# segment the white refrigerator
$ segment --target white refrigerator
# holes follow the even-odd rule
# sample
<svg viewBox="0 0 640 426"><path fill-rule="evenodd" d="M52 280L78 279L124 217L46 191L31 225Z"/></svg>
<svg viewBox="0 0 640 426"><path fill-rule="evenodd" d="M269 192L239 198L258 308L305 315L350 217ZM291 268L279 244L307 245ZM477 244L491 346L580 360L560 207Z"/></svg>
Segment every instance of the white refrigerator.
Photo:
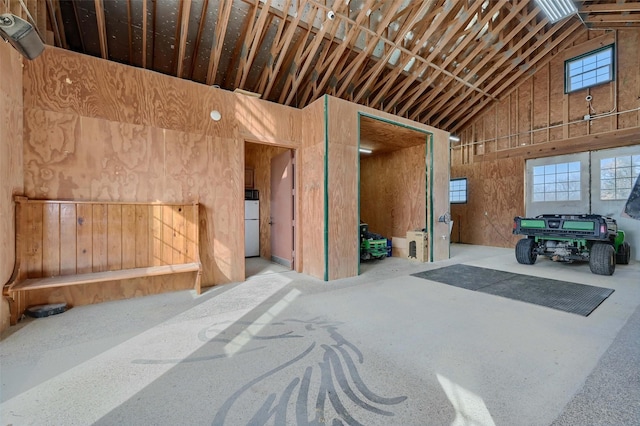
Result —
<svg viewBox="0 0 640 426"><path fill-rule="evenodd" d="M252 257L259 256L259 201L255 200L245 200L245 257Z"/></svg>

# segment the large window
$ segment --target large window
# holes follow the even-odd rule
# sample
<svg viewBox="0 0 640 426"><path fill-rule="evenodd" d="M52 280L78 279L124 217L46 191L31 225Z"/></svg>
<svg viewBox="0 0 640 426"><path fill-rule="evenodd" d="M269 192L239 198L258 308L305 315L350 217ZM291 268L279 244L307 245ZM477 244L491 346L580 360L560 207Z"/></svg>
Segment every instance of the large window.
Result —
<svg viewBox="0 0 640 426"><path fill-rule="evenodd" d="M608 82L614 80L614 62L613 58L614 46L612 45L606 47L567 61L565 64L565 92L570 92Z"/></svg>
<svg viewBox="0 0 640 426"><path fill-rule="evenodd" d="M579 162L560 163L533 167L533 202L581 200L580 177L580 162Z"/></svg>
<svg viewBox="0 0 640 426"><path fill-rule="evenodd" d="M600 164L601 173L600 180L600 196L601 200L625 200L627 199L636 180L640 172L640 155L630 155L617 157L601 159Z"/></svg>
<svg viewBox="0 0 640 426"><path fill-rule="evenodd" d="M467 203L467 179L465 178L450 179L450 203L456 204L457 203Z"/></svg>

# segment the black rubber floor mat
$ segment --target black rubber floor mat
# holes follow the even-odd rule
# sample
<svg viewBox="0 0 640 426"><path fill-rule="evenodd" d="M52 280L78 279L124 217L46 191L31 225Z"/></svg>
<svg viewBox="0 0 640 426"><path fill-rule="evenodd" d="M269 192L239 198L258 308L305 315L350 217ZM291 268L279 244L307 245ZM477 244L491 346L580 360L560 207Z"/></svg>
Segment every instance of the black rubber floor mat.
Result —
<svg viewBox="0 0 640 426"><path fill-rule="evenodd" d="M587 316L594 310L608 297L613 293L613 289L592 286L501 271L465 265L455 265L447 267L411 274L414 276L458 287L530 303L580 315Z"/></svg>

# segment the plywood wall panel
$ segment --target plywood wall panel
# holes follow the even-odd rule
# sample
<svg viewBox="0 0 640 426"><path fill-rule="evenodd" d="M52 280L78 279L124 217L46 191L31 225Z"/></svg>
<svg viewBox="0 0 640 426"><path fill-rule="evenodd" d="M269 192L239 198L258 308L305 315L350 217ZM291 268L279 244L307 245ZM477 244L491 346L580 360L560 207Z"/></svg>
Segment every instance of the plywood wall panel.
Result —
<svg viewBox="0 0 640 426"><path fill-rule="evenodd" d="M309 105L303 112L304 122L309 124L304 128L303 143L298 153L298 162L301 178L298 188L299 200L301 204L298 227L302 239L297 251L298 265L304 273L323 280L325 271L325 242L324 197L325 131L324 123L325 107L325 97ZM319 116L323 120L317 120Z"/></svg>
<svg viewBox="0 0 640 426"><path fill-rule="evenodd" d="M627 111L635 109L639 107L640 91L640 54L638 54L638 46L640 46L640 29L627 29L617 31L618 43L616 47L619 66L617 70L618 86L626 89L617 91L618 95L617 103L618 111ZM618 118L618 126L622 129L640 126L640 111L633 111L633 112L621 114Z"/></svg>
<svg viewBox="0 0 640 426"><path fill-rule="evenodd" d="M496 107L497 133L496 135L498 139L497 141L496 148L498 150L507 149L510 145L510 127L509 129L510 122L509 118L510 114L510 105L508 97L507 99L502 101L498 103Z"/></svg>
<svg viewBox="0 0 640 426"><path fill-rule="evenodd" d="M397 151L384 155L368 157L362 156L360 163L360 219L369 225L369 230L382 235L387 238L398 237L404 238L409 230L424 228L426 220L425 212L426 198L426 134L423 146L417 146Z"/></svg>
<svg viewBox="0 0 640 426"><path fill-rule="evenodd" d="M545 129L549 124L550 94L549 86L550 78L548 65L546 65L532 76L532 100L533 104L532 117L533 121L532 126L532 132L531 139L533 143L538 143L548 141L548 131L539 131L539 129Z"/></svg>
<svg viewBox="0 0 640 426"><path fill-rule="evenodd" d="M43 276L42 272L43 254L42 244L43 238L43 231L42 220L43 210L41 205L30 205L26 207L27 213L27 231L30 236L27 246L27 264L30 272L27 278L38 278Z"/></svg>

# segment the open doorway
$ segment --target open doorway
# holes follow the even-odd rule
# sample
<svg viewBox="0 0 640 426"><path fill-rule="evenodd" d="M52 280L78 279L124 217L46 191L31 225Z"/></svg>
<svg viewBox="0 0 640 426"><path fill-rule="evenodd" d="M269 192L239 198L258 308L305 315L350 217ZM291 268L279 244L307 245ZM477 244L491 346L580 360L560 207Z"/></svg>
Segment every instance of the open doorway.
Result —
<svg viewBox="0 0 640 426"><path fill-rule="evenodd" d="M245 142L245 278L257 275L286 272L295 268L294 250L295 234L295 151L289 148L249 142Z"/></svg>
<svg viewBox="0 0 640 426"><path fill-rule="evenodd" d="M406 237L408 231L420 230L433 228L429 187L433 180L431 174L432 170L430 158L432 135L428 132L378 118L361 114L359 118L359 206L361 245L359 264L359 274L385 260L366 239L370 237L375 241L387 240L391 255L406 259L409 254L409 249ZM367 256L367 250L374 250L374 256ZM431 255L430 250L425 254L428 262Z"/></svg>

